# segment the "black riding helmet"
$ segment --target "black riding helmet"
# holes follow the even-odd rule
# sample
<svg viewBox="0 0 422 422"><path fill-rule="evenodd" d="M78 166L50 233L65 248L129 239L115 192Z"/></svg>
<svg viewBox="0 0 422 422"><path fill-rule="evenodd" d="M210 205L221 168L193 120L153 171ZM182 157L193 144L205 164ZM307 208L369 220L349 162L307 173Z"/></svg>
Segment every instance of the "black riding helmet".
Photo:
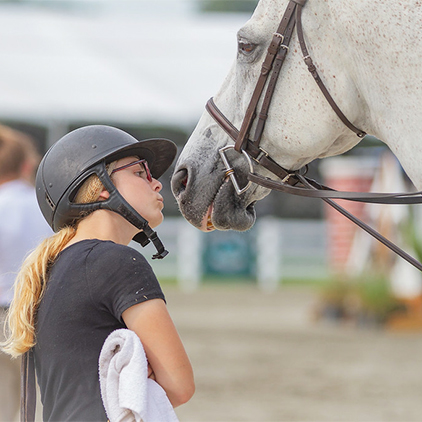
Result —
<svg viewBox="0 0 422 422"><path fill-rule="evenodd" d="M130 156L136 156L147 160L152 176L157 179L168 169L173 161L177 151L176 145L171 141L164 139L150 139L139 141L124 131L113 127L101 125L94 125L79 128L69 133L56 142L45 154L39 166L36 177L36 189L38 203L45 218L55 232L66 226L75 224L81 214L99 209L107 209L118 213L136 227L142 231L133 239L145 246L151 239L159 252L152 258L163 258L167 253L156 234L149 226L147 221L125 200L115 187L106 171L106 165L116 160ZM75 204L73 200L78 190L86 179L93 174L96 174L110 194L108 200L87 204Z"/></svg>

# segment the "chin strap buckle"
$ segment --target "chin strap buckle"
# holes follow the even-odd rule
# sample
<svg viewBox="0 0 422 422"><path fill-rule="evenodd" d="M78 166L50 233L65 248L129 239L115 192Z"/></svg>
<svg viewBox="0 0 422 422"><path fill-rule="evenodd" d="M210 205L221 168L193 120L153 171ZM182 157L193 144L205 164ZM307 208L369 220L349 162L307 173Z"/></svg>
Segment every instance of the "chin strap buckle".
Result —
<svg viewBox="0 0 422 422"><path fill-rule="evenodd" d="M143 231L134 236L133 240L138 243L144 247L152 241L152 242L157 250L157 253L153 255L152 259L162 259L170 253L165 249L163 244L159 238L156 232L151 229L148 224L144 227Z"/></svg>

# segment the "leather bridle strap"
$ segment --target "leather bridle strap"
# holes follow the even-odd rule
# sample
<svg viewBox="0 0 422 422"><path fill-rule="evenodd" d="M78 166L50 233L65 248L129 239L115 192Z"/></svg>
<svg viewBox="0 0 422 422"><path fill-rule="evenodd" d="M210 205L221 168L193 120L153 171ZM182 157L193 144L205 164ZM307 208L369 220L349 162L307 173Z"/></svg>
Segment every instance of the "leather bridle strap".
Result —
<svg viewBox="0 0 422 422"><path fill-rule="evenodd" d="M289 46L296 22L296 17L292 17L287 28L283 34L283 42L279 45L279 49L274 61L271 74L261 108L257 118L257 124L254 136L253 141L256 146L259 146L260 141L268 115L268 112L275 89L278 78L289 48ZM296 4L296 10L300 8ZM278 32L282 29L279 28L277 32Z"/></svg>
<svg viewBox="0 0 422 422"><path fill-rule="evenodd" d="M290 176L296 179L296 186L279 181L270 179L266 177L253 173L248 174L248 180L269 189L275 190L299 196L326 199L341 199L358 202L381 204L422 204L422 191L407 193L388 193L364 192L338 191L319 183L314 180L304 177L299 178L297 171ZM302 183L304 179L308 183Z"/></svg>
<svg viewBox="0 0 422 422"><path fill-rule="evenodd" d="M330 199L322 198L326 203L335 209L355 224L372 236L391 250L398 255L404 259L416 268L422 272L422 263L417 260L410 255L402 249L365 223L346 210L335 202ZM302 176L298 175L300 182L306 186L311 189L318 189L311 184Z"/></svg>
<svg viewBox="0 0 422 422"><path fill-rule="evenodd" d="M309 71L314 78L318 86L333 110L344 124L351 130L356 133L357 137L363 138L367 133L358 128L350 122L337 105L325 86L320 77L309 53L306 45L303 33L301 14L302 14L302 7L297 7L296 10L297 32L300 46L302 51L304 61L307 66Z"/></svg>
<svg viewBox="0 0 422 422"><path fill-rule="evenodd" d="M289 171L282 167L278 164L260 148L256 147L254 143L248 139L244 150L258 163L277 176L281 179L281 181L275 180L253 173L248 173L248 180L269 189L276 190L299 196L327 199L342 199L360 202L383 204L415 204L422 203L422 191L410 193L387 193L338 191L303 176L300 180L298 171ZM236 128L217 107L211 97L206 104L206 110L226 133L235 141L237 139L239 132ZM306 179L306 184L301 182Z"/></svg>
<svg viewBox="0 0 422 422"><path fill-rule="evenodd" d="M291 0L288 5L277 30L273 35L272 40L268 48L266 56L262 65L260 74L256 85L247 109L245 115L242 125L239 131L239 135L235 142L235 150L239 152L244 150L248 139L251 126L256 116L256 109L266 83L272 69L274 60L277 58L277 63L278 71L283 63L287 52L289 43L295 26L295 10L298 5L296 1ZM262 111L259 116L262 125L261 134L266 120L266 113L265 109L268 110L270 100L275 87L275 84L278 74L276 76L272 75L271 82L272 87L267 90L267 100L268 104L264 106Z"/></svg>
<svg viewBox="0 0 422 422"><path fill-rule="evenodd" d="M282 167L269 157L267 153L257 146L250 140L246 138L244 149L254 161L266 168L281 179L289 183L287 184L297 183L298 181L290 177L292 173ZM235 141L239 138L239 131L226 117L218 108L211 97L206 104L206 109L208 112L224 131Z"/></svg>
<svg viewBox="0 0 422 422"><path fill-rule="evenodd" d="M395 244L383 236L378 232L336 203L330 198L343 199L368 203L389 204L411 204L422 203L422 192L389 194L379 193L345 192L339 192L320 184L313 180L296 173L292 177L304 187L294 186L290 186L289 184L273 180L251 173L248 176L248 180L270 189L277 190L287 193L308 197L320 198L347 218L412 265L422 272L422 264L417 260Z"/></svg>

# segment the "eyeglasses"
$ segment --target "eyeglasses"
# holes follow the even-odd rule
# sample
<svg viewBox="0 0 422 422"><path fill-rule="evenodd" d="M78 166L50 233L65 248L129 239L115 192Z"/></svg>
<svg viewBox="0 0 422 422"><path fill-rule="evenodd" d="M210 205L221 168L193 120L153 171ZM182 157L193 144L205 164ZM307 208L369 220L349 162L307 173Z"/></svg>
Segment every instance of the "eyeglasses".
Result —
<svg viewBox="0 0 422 422"><path fill-rule="evenodd" d="M126 169L135 165L140 165L142 170L144 170L144 175L141 175L141 177L149 181L150 182L152 182L152 176L146 160L144 159L140 159L142 160L135 161L126 165L117 168L112 171L111 174L113 174L118 171Z"/></svg>

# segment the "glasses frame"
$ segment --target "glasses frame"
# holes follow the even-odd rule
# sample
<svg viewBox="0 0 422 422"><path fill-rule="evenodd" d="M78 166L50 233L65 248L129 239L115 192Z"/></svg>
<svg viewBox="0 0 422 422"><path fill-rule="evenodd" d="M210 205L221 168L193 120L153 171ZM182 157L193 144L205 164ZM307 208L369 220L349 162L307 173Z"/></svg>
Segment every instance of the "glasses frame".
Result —
<svg viewBox="0 0 422 422"><path fill-rule="evenodd" d="M118 171L126 169L138 164L143 165L144 168L146 173L147 179L150 182L152 182L153 177L152 176L146 159L141 159L120 167L114 169L111 173L111 175Z"/></svg>

